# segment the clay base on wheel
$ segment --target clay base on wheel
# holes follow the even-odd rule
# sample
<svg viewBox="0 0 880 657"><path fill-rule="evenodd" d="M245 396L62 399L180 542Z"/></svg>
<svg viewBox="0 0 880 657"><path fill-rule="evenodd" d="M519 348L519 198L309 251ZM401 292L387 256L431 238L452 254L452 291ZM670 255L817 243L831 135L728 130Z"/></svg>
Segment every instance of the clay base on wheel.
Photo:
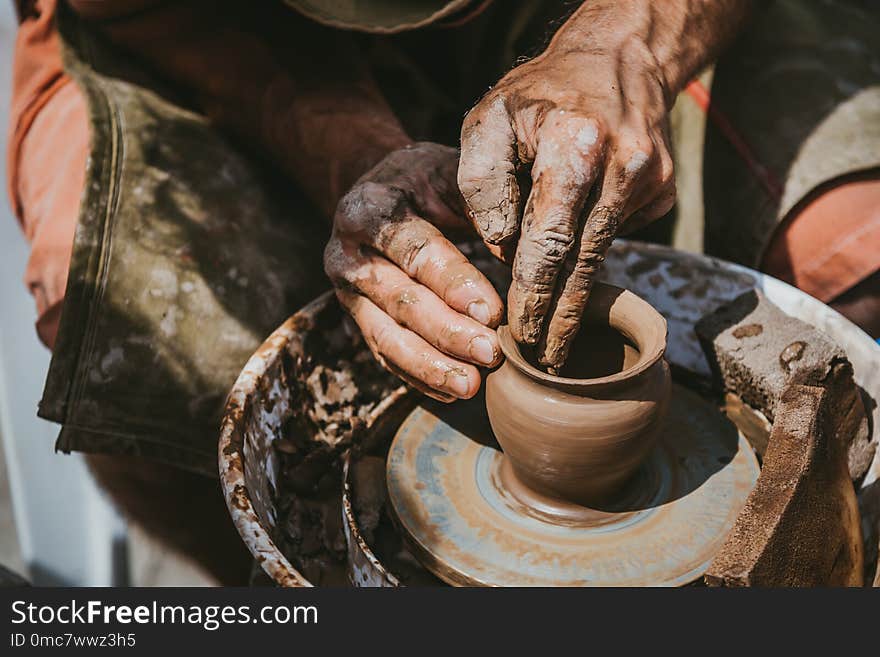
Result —
<svg viewBox="0 0 880 657"><path fill-rule="evenodd" d="M731 423L710 403L681 386L674 386L669 415L656 448L613 506L591 509L544 500L516 487L486 419L482 399L445 406L427 403L415 409L402 424L389 451L387 470L389 500L400 529L421 562L438 577L453 585L518 586L644 586L683 585L700 578L721 546L758 477L759 466L750 446Z"/></svg>

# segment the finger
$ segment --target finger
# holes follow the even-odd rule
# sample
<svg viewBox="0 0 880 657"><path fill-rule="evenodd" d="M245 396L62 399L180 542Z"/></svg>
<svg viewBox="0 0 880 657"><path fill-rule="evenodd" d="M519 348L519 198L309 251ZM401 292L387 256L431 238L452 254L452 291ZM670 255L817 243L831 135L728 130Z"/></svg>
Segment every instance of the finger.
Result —
<svg viewBox="0 0 880 657"><path fill-rule="evenodd" d="M428 288L414 281L394 264L378 255L369 254L357 254L350 259L344 275L345 283L367 297L401 326L410 329L443 353L474 364L487 367L496 365L500 359L500 349L495 332L474 320L455 311Z"/></svg>
<svg viewBox="0 0 880 657"><path fill-rule="evenodd" d="M486 326L497 327L503 317L504 304L489 281L437 228L420 218L410 214L397 223L383 227L374 243L377 250L389 260L393 262L411 278L423 284L443 300L446 305Z"/></svg>
<svg viewBox="0 0 880 657"><path fill-rule="evenodd" d="M448 401L448 397L463 399L472 397L479 390L480 376L475 367L441 353L413 332L400 326L387 314L367 298L346 290L337 290L337 297L358 325L367 343L378 362L391 371L399 375L427 394L442 401Z"/></svg>
<svg viewBox="0 0 880 657"><path fill-rule="evenodd" d="M340 204L335 221L335 230L342 239L370 246L405 271L407 275L431 289L452 308L487 326L496 327L503 317L503 303L491 284L434 225L413 213L405 196L401 190L371 183L362 183L346 195Z"/></svg>
<svg viewBox="0 0 880 657"><path fill-rule="evenodd" d="M594 279L616 234L621 214L619 208L604 206L601 198L585 223L578 239L577 247L563 275L558 295L552 301L546 328L539 341L537 350L538 362L553 373L558 372L567 358L572 341L577 334Z"/></svg>
<svg viewBox="0 0 880 657"><path fill-rule="evenodd" d="M443 403L450 403L457 400L457 397L436 391L411 376L387 361L384 366L387 370L399 378L410 386L423 394Z"/></svg>
<svg viewBox="0 0 880 657"><path fill-rule="evenodd" d="M547 117L541 129L537 153L532 172L532 188L523 220L522 231L514 259L512 273L513 279L508 298L508 320L513 338L521 343L535 344L539 339L543 322L550 305L563 262L574 244L579 222L597 170L602 150L597 125L594 120L567 116L560 112L552 112Z"/></svg>
<svg viewBox="0 0 880 657"><path fill-rule="evenodd" d="M519 227L521 201L520 192L516 177L517 155L515 134L502 97L496 96L486 98L468 113L463 123L461 134L461 153L458 171L458 185L469 209L471 218L481 237L489 244L499 244L515 235Z"/></svg>
<svg viewBox="0 0 880 657"><path fill-rule="evenodd" d="M549 319L538 343L537 352L538 362L552 372L558 371L565 362L572 342L578 331L594 278L602 264L621 223L626 216L628 206L643 190L652 179L651 173L659 162L652 140L644 139L640 142L634 139L627 146L615 153L606 171L599 197L589 214L577 241L572 257L567 261L549 311Z"/></svg>

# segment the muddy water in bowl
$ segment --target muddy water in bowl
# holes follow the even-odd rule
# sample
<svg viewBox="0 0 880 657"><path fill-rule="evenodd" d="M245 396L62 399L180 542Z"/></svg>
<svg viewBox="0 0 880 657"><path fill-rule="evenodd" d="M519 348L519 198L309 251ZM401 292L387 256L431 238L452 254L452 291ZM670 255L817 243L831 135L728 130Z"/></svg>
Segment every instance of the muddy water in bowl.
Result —
<svg viewBox="0 0 880 657"><path fill-rule="evenodd" d="M630 292L601 284L592 292L586 324L564 370L557 377L540 370L503 327L498 333L507 360L486 378L486 406L474 401L446 406L427 404L414 410L396 433L387 462L388 499L398 528L422 563L441 579L456 585L681 585L699 577L723 542L757 477L759 465L744 439L714 406L686 388L671 385L669 369L663 358L667 324L649 304Z"/></svg>

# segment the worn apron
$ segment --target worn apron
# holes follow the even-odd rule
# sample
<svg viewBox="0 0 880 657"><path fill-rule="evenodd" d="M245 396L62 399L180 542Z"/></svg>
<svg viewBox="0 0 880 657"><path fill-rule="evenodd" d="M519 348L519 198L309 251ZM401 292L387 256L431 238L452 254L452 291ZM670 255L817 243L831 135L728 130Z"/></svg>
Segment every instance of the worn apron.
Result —
<svg viewBox="0 0 880 657"><path fill-rule="evenodd" d="M91 125L91 145L62 318L38 415L63 425L56 447L63 451L137 455L216 476L216 440L225 396L249 356L283 319L328 287L320 260L330 225L292 184L241 144L232 142L186 104L184 96L142 70L132 58L110 45L62 5L57 16L66 70L87 98ZM413 137L457 145L462 115L521 56L539 51L566 10L565 3L525 2L510 12L496 6L459 28L433 28L392 37L359 36L384 91Z"/></svg>
<svg viewBox="0 0 880 657"><path fill-rule="evenodd" d="M61 323L38 415L63 425L57 444L59 450L141 455L215 475L215 444L225 394L249 355L284 317L325 288L320 257L329 226L292 188L274 177L269 168L226 139L197 114L84 25L62 4L57 15L66 69L86 95L91 123L91 144Z"/></svg>

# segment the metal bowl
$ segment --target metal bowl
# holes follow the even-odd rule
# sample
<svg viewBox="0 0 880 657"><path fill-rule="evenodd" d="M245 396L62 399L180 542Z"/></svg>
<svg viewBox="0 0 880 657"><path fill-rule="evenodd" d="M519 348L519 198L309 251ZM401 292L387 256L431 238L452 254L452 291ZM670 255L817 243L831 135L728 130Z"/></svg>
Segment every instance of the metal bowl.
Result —
<svg viewBox="0 0 880 657"><path fill-rule="evenodd" d="M272 498L279 470L272 443L282 436L282 427L293 411L297 397L305 393L301 381L291 374L302 360L308 334L322 324L342 321L343 316L334 296L328 292L319 297L292 316L273 332L248 361L229 394L222 423L218 454L221 484L233 522L249 550L265 572L277 585L293 587L311 586L310 582L295 568L271 539L277 520ZM373 410L360 437L364 439L381 429L384 423L394 417L393 409L404 401L408 394L407 388L401 385ZM325 440L320 433L310 437L316 441Z"/></svg>

